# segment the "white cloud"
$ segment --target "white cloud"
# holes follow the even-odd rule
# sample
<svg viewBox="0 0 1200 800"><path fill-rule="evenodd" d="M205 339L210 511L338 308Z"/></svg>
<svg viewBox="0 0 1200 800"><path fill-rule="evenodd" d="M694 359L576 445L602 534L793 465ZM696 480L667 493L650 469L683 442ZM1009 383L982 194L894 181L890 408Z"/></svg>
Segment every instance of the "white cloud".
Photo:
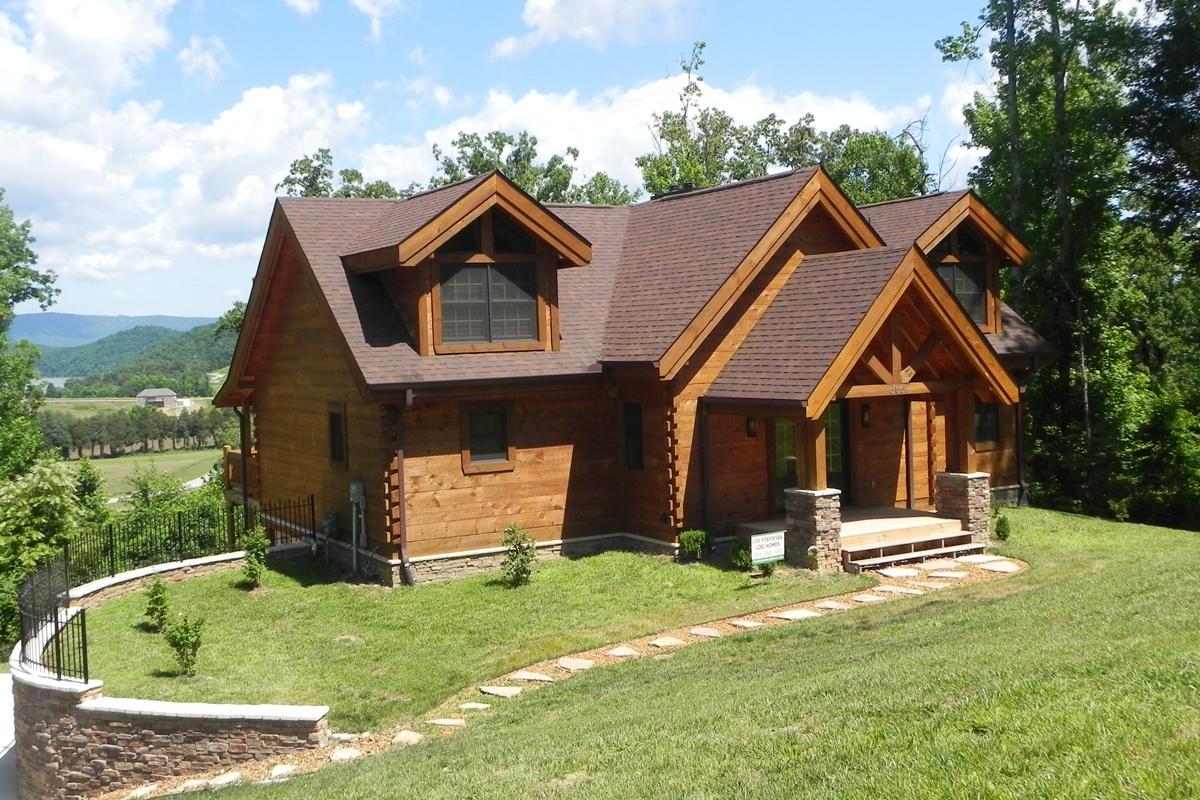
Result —
<svg viewBox="0 0 1200 800"><path fill-rule="evenodd" d="M367 40L377 43L381 40L383 19L406 9L404 0L350 0L351 5L356 9L368 17L370 24L370 32Z"/></svg>
<svg viewBox="0 0 1200 800"><path fill-rule="evenodd" d="M409 50L407 57L409 61L419 66L425 66L428 62L428 58L421 46L416 46Z"/></svg>
<svg viewBox="0 0 1200 800"><path fill-rule="evenodd" d="M285 3L303 16L309 16L315 13L319 7L319 0L284 0Z"/></svg>
<svg viewBox="0 0 1200 800"><path fill-rule="evenodd" d="M223 297L228 300L243 300L247 296L247 292L245 289L233 288L229 288L222 292Z"/></svg>
<svg viewBox="0 0 1200 800"><path fill-rule="evenodd" d="M178 53L177 59L185 75L198 77L206 83L213 84L222 76L224 67L232 61L228 50L220 38L216 37L205 38L194 35L190 37L188 46Z"/></svg>
<svg viewBox="0 0 1200 800"><path fill-rule="evenodd" d="M540 45L554 42L563 38L577 40L598 48L614 38L636 42L646 31L653 30L670 35L680 32L686 25L694 0L526 0L521 18L531 30L523 35L506 37L493 45L493 56L510 57L522 54Z"/></svg>
<svg viewBox="0 0 1200 800"><path fill-rule="evenodd" d="M129 295L125 291L119 290L114 290L110 293L110 297L114 300L118 302L123 302L129 300Z"/></svg>

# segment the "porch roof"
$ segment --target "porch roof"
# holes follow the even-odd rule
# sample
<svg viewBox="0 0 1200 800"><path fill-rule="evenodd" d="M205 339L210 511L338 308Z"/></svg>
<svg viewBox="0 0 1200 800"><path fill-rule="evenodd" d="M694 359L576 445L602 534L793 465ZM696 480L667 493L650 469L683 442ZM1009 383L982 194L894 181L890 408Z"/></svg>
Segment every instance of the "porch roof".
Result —
<svg viewBox="0 0 1200 800"><path fill-rule="evenodd" d="M819 382L841 352L908 253L911 247L887 247L806 257L706 393L706 398L738 400L806 403Z"/></svg>

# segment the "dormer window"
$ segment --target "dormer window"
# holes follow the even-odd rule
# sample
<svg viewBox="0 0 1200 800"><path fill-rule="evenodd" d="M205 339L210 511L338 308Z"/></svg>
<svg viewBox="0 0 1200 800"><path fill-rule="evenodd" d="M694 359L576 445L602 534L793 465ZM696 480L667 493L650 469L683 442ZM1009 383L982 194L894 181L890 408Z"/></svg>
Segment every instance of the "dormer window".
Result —
<svg viewBox="0 0 1200 800"><path fill-rule="evenodd" d="M543 253L536 239L504 212L494 209L467 225L446 242L436 253L436 283L434 294L436 351L440 353L544 349L547 341L546 291L540 289L554 281L553 264L549 253Z"/></svg>
<svg viewBox="0 0 1200 800"><path fill-rule="evenodd" d="M968 224L961 224L946 237L929 253L929 260L943 281L959 301L973 320L986 330L991 326L991 304L989 294L991 279L988 260L993 260L992 249Z"/></svg>

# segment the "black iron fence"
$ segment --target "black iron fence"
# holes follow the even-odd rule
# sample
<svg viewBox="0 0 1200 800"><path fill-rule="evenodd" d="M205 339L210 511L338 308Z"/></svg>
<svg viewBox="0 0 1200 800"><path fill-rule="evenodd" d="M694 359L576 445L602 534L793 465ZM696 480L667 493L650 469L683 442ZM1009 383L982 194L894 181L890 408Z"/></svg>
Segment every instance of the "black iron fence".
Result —
<svg viewBox="0 0 1200 800"><path fill-rule="evenodd" d="M59 679L88 680L86 617L85 609L71 608L69 594L71 588L69 559L65 552L43 561L23 583L17 596L21 623L22 661Z"/></svg>
<svg viewBox="0 0 1200 800"><path fill-rule="evenodd" d="M159 564L227 553L237 550L247 528L261 523L272 546L313 539L316 532L315 498L311 496L300 500L260 504L249 509L201 509L174 513L128 515L118 522L74 535L60 554L44 560L23 583L17 596L21 620L22 661L61 678L88 680L86 619L84 609L71 607L69 589L128 571Z"/></svg>

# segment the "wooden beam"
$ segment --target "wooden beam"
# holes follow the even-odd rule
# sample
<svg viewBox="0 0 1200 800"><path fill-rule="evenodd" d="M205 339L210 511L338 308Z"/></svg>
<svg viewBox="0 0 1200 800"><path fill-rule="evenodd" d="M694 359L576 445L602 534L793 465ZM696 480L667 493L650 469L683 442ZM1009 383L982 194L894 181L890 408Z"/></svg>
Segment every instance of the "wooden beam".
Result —
<svg viewBox="0 0 1200 800"><path fill-rule="evenodd" d="M906 505L909 510L914 509L915 481L915 470L913 446L914 442L912 411L912 399L905 399L903 404L905 419L905 436L904 440L905 456Z"/></svg>
<svg viewBox="0 0 1200 800"><path fill-rule="evenodd" d="M866 353L862 360L865 366L879 379L881 383L888 384L892 383L892 376L890 372L874 354Z"/></svg>
<svg viewBox="0 0 1200 800"><path fill-rule="evenodd" d="M975 470L975 454L972 444L974 408L974 391L959 390L949 393L947 400L947 411L950 422L947 445L947 466L952 471L968 473Z"/></svg>
<svg viewBox="0 0 1200 800"><path fill-rule="evenodd" d="M917 382L883 385L874 384L845 387L838 394L839 398L853 399L883 397L899 397L926 394L935 394L948 391L965 391L973 393L977 389L985 388L986 384L973 379Z"/></svg>
<svg viewBox="0 0 1200 800"><path fill-rule="evenodd" d="M900 346L899 319L894 309L889 319L889 330L891 354L891 374L889 383L896 384L901 383L902 359Z"/></svg>
<svg viewBox="0 0 1200 800"><path fill-rule="evenodd" d="M801 447L805 472L800 481L802 488L813 490L827 489L826 432L824 419L816 420L804 420L800 427L802 431L801 438Z"/></svg>
<svg viewBox="0 0 1200 800"><path fill-rule="evenodd" d="M904 383L910 383L915 374L928 359L941 341L940 336L936 333L932 333L919 348L908 366L903 369L901 373L901 378Z"/></svg>

